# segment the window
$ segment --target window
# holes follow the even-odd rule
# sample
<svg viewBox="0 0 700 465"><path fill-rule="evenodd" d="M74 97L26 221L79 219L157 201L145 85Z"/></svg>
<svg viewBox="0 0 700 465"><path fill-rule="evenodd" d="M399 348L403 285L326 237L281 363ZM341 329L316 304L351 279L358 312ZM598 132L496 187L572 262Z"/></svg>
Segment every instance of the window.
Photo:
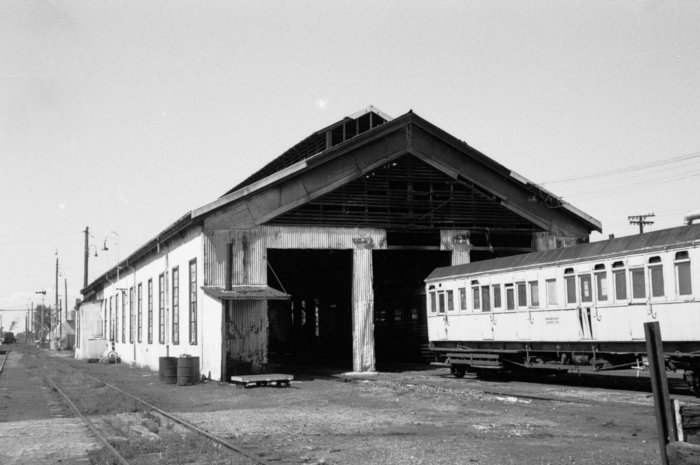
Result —
<svg viewBox="0 0 700 465"><path fill-rule="evenodd" d="M142 283L139 283L137 289L137 342L142 343Z"/></svg>
<svg viewBox="0 0 700 465"><path fill-rule="evenodd" d="M443 314L445 313L445 293L443 292L439 292L438 297L439 304L438 313Z"/></svg>
<svg viewBox="0 0 700 465"><path fill-rule="evenodd" d="M197 266L196 259L192 259L189 264L189 277L190 275L189 284L189 328L190 344L197 344Z"/></svg>
<svg viewBox="0 0 700 465"><path fill-rule="evenodd" d="M627 291L626 274L623 262L619 261L612 264L615 289L615 300L627 300Z"/></svg>
<svg viewBox="0 0 700 465"><path fill-rule="evenodd" d="M130 286L129 293L129 319L130 323L129 342L133 344L134 340L134 327L135 323L134 310L134 288Z"/></svg>
<svg viewBox="0 0 700 465"><path fill-rule="evenodd" d="M649 257L649 269L651 292L652 297L664 297L664 291L663 268L660 256Z"/></svg>
<svg viewBox="0 0 700 465"><path fill-rule="evenodd" d="M591 285L592 283L590 274L579 275L579 284L581 303L587 303L592 302L593 298L592 290Z"/></svg>
<svg viewBox="0 0 700 465"><path fill-rule="evenodd" d="M126 342L125 334L125 330L126 324L125 326L126 318L126 300L124 295L121 295L121 338L122 344ZM120 293L122 292L121 290Z"/></svg>
<svg viewBox="0 0 700 465"><path fill-rule="evenodd" d="M474 287L472 288L473 294L473 306L474 310L479 310L480 308L480 294L479 289L478 287Z"/></svg>
<svg viewBox="0 0 700 465"><path fill-rule="evenodd" d="M506 300L507 310L514 310L515 308L514 289L512 284L507 284L506 286L505 284L506 296Z"/></svg>
<svg viewBox="0 0 700 465"><path fill-rule="evenodd" d="M595 273L596 293L598 301L608 301L608 290L607 279L605 270L605 266L603 264L599 264L594 266Z"/></svg>
<svg viewBox="0 0 700 465"><path fill-rule="evenodd" d="M179 344L179 267L172 268L172 339L172 343L175 345Z"/></svg>
<svg viewBox="0 0 700 465"><path fill-rule="evenodd" d="M454 311L454 294L453 290L448 290L447 293L447 310L450 311Z"/></svg>
<svg viewBox="0 0 700 465"><path fill-rule="evenodd" d="M466 288L459 288L460 308L460 310L466 310L467 308Z"/></svg>
<svg viewBox="0 0 700 465"><path fill-rule="evenodd" d="M493 290L493 304L494 308L501 308L501 288L500 284L496 284L492 286Z"/></svg>
<svg viewBox="0 0 700 465"><path fill-rule="evenodd" d="M632 299L642 299L646 297L645 288L645 282L644 269L642 268L631 269L630 272L632 288Z"/></svg>
<svg viewBox="0 0 700 465"><path fill-rule="evenodd" d="M566 298L567 304L577 304L576 293L576 285L575 278L573 274L573 268L569 268L565 270L565 274L566 294Z"/></svg>
<svg viewBox="0 0 700 465"><path fill-rule="evenodd" d="M481 289L481 294L482 310L483 312L487 312L491 310L490 306L490 301L489 286L482 286Z"/></svg>
<svg viewBox="0 0 700 465"><path fill-rule="evenodd" d="M556 281L557 280L553 279L546 280L547 304L549 306L556 306L558 302L557 297L557 292Z"/></svg>
<svg viewBox="0 0 700 465"><path fill-rule="evenodd" d="M539 307L539 290L538 281L531 281L529 282L530 292L530 305L533 307Z"/></svg>
<svg viewBox="0 0 700 465"><path fill-rule="evenodd" d="M159 316L159 332L158 339L160 344L165 344L165 276L162 272L159 276Z"/></svg>
<svg viewBox="0 0 700 465"><path fill-rule="evenodd" d="M432 313L438 312L437 311L436 297L436 293L435 291L431 291L433 292L430 292L430 309Z"/></svg>
<svg viewBox="0 0 700 465"><path fill-rule="evenodd" d="M692 295L692 290L689 255L687 251L676 252L674 262L676 273L676 279L678 295Z"/></svg>
<svg viewBox="0 0 700 465"><path fill-rule="evenodd" d="M519 307L526 307L527 305L527 299L526 284L523 282L517 283L518 308Z"/></svg>
<svg viewBox="0 0 700 465"><path fill-rule="evenodd" d="M148 296L147 294L148 316L147 314L148 320L147 324L148 328L148 344L153 344L153 280L149 278L148 283L148 290L147 288Z"/></svg>

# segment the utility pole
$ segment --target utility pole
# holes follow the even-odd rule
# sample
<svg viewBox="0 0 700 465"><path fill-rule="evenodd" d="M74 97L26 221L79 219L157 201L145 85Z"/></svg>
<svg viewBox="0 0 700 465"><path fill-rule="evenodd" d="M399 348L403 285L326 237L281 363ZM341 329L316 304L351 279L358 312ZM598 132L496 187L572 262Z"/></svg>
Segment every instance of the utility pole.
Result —
<svg viewBox="0 0 700 465"><path fill-rule="evenodd" d="M84 280L83 289L87 288L88 282L88 271L89 249L89 227L86 226L84 231L85 235L84 244Z"/></svg>
<svg viewBox="0 0 700 465"><path fill-rule="evenodd" d="M632 225L639 225L639 234L643 234L644 230L644 226L649 225L653 225L654 221L647 220L646 218L655 217L655 213L651 213L647 214L641 215L628 216L629 223Z"/></svg>
<svg viewBox="0 0 700 465"><path fill-rule="evenodd" d="M62 327L63 327L62 323L64 319L67 319L68 305L67 284L67 278L64 278L64 300L65 304L62 318L59 322L60 331L59 332L59 338L62 339Z"/></svg>
<svg viewBox="0 0 700 465"><path fill-rule="evenodd" d="M57 255L56 259L55 282L55 311L58 312L59 306L58 282L59 272L59 259ZM50 335L55 329L52 323L53 323L53 318L51 318L50 324L51 324L49 332ZM50 314L53 316L53 313Z"/></svg>

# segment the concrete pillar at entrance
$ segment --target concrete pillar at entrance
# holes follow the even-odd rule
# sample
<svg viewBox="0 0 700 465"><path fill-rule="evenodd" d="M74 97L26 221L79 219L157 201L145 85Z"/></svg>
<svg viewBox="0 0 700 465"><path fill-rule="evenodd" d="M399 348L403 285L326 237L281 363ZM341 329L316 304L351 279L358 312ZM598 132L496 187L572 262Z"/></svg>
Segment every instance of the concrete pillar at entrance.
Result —
<svg viewBox="0 0 700 465"><path fill-rule="evenodd" d="M470 232L467 230L441 230L440 250L451 250L451 266L470 263L470 253L471 249L470 236Z"/></svg>
<svg viewBox="0 0 700 465"><path fill-rule="evenodd" d="M353 334L353 372L371 372L375 370L374 336L373 303L374 299L373 292L372 251L372 244L359 239L352 241L356 244L353 253L352 312Z"/></svg>

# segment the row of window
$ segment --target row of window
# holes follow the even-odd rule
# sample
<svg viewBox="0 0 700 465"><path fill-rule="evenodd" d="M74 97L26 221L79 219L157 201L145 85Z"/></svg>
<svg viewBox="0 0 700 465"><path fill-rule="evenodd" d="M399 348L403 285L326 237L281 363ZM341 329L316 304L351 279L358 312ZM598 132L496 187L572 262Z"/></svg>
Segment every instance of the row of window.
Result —
<svg viewBox="0 0 700 465"><path fill-rule="evenodd" d="M109 297L107 306L108 314L104 322L106 335L109 326L110 340L117 342L120 338L122 343L126 343L126 331L127 299L130 325L129 330L129 343L133 343L135 332L137 342L141 344L143 333L143 283L139 283L136 287L136 305L134 305L134 287L129 288L128 297L120 292L113 296ZM189 342L193 345L197 344L197 263L195 258L189 262L188 286L189 294ZM171 327L171 343L177 346L180 342L180 280L179 267L174 267L171 271L171 306L172 310ZM165 344L166 326L165 311L166 305L166 273L161 273L158 278L158 343ZM154 292L153 279L148 279L146 293L147 331L147 343L152 345L154 332ZM121 307L121 325L118 325L119 313Z"/></svg>
<svg viewBox="0 0 700 465"><path fill-rule="evenodd" d="M664 271L661 257L653 256L649 258L646 266L628 267L621 261L614 262L611 267L612 277L612 293L609 282L609 274L604 264L595 265L592 273L575 273L573 268L565 268L564 273L565 305L574 305L598 302L625 301L665 297ZM472 310L486 312L496 309L514 310L518 307L539 308L542 304L540 300L540 281L536 280L502 284L480 285L478 280L471 280L471 296ZM430 286L428 303L431 313L443 313L456 310L455 303L459 305L459 310L467 310L467 287L457 287L457 303L454 290L437 290L434 286ZM692 295L692 285L689 254L686 250L675 253L674 264L675 290L679 297ZM545 279L544 286L547 306L562 306L557 292L559 288L556 279Z"/></svg>

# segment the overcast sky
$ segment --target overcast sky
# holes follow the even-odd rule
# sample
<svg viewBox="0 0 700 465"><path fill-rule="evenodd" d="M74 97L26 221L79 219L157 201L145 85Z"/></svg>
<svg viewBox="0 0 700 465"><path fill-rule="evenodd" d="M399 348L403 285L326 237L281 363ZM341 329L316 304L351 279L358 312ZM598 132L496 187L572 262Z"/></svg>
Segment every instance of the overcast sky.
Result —
<svg viewBox="0 0 700 465"><path fill-rule="evenodd" d="M71 307L83 282L83 229L90 226L91 242L101 249L106 234L110 251L91 258L91 280L123 258L188 211L212 201L310 133L372 104L393 117L412 110L504 165L547 188L603 223L604 235L594 234L593 240L636 233L627 216L655 212L652 230L681 225L684 213L700 209L700 1L441 1L264 2L143 1L57 1L1 0L0 13L0 309L26 308L30 300L41 302L36 290L48 289L47 302L53 303L56 250L61 264L61 296L66 278ZM4 327L15 316L5 313Z"/></svg>

